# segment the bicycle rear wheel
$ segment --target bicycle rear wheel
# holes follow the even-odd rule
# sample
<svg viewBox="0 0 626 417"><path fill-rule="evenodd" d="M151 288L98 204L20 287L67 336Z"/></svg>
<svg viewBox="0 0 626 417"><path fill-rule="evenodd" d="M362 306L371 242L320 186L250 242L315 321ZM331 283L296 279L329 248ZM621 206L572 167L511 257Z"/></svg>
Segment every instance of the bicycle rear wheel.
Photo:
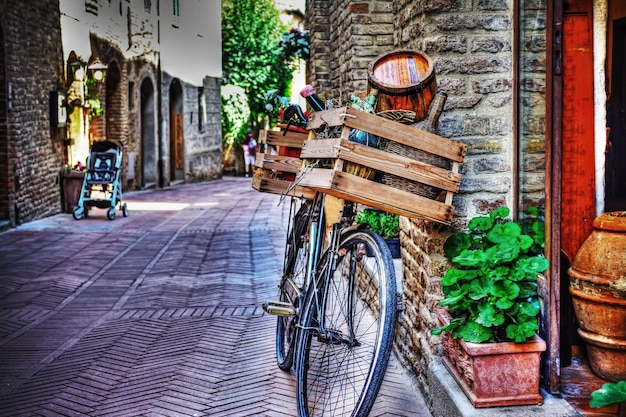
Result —
<svg viewBox="0 0 626 417"><path fill-rule="evenodd" d="M396 284L394 267L388 247L381 237L366 230L345 232L341 239L340 247L336 255L326 251L319 264L316 290L308 292L303 312L302 327L299 331L296 349L296 384L299 417L326 416L367 416L372 407L383 379L391 351L396 317Z"/></svg>
<svg viewBox="0 0 626 417"><path fill-rule="evenodd" d="M306 275L306 269L309 250L309 243L305 235L309 217L309 204L303 202L297 210L292 205L292 211L296 212L291 220L287 236L283 274L279 288L279 300L293 306L298 310L300 302L299 298L304 286ZM276 355L278 367L285 371L289 371L293 364L297 315L279 315L277 319L276 338ZM291 203L295 205L295 200Z"/></svg>

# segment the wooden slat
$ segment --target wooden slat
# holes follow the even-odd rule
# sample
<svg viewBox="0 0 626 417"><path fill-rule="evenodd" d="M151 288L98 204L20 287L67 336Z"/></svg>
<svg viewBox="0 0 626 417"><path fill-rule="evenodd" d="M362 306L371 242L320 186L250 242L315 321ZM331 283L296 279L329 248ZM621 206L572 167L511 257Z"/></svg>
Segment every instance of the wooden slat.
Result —
<svg viewBox="0 0 626 417"><path fill-rule="evenodd" d="M320 139L308 140L303 143L300 155L301 158L316 159L333 159L338 157L340 150L339 146L343 140L338 138L336 139Z"/></svg>
<svg viewBox="0 0 626 417"><path fill-rule="evenodd" d="M433 154L442 156L448 159L459 162L463 161L467 151L467 146L443 137L406 125L386 119L381 117L356 110L351 108L346 108L345 126L365 131L392 141L426 151Z"/></svg>
<svg viewBox="0 0 626 417"><path fill-rule="evenodd" d="M256 158L255 166L261 168L265 169L291 173L296 173L302 164L302 160L298 158L278 155L272 155L260 153L257 153Z"/></svg>
<svg viewBox="0 0 626 417"><path fill-rule="evenodd" d="M311 141L305 141L301 154L301 158L315 159L332 158L339 158L343 160L357 163L379 171L391 174L414 181L433 186L447 191L458 192L460 186L461 176L458 172L458 163L455 172L396 154L386 152L375 148L340 139L320 139Z"/></svg>
<svg viewBox="0 0 626 417"><path fill-rule="evenodd" d="M326 125L331 126L341 126L345 120L346 107L342 107L334 109L317 112L313 112L310 116L307 123L307 129L311 130L318 129Z"/></svg>
<svg viewBox="0 0 626 417"><path fill-rule="evenodd" d="M266 141L267 145L276 146L283 146L297 148L301 148L303 143L307 138L309 134L306 133L287 131L283 137L283 131L267 131L266 136Z"/></svg>
<svg viewBox="0 0 626 417"><path fill-rule="evenodd" d="M378 209L413 218L423 218L449 224L453 214L454 207L447 204L397 189L343 172L320 168L308 169L300 169L299 175L300 180L299 184L307 187L314 188L336 197L359 203Z"/></svg>
<svg viewBox="0 0 626 417"><path fill-rule="evenodd" d="M263 178L258 178L254 179L251 187L261 192L283 195L288 190L292 183L291 181L277 179ZM303 197L307 199L312 199L315 192L313 189L301 186L294 186L291 190L288 195L296 197Z"/></svg>

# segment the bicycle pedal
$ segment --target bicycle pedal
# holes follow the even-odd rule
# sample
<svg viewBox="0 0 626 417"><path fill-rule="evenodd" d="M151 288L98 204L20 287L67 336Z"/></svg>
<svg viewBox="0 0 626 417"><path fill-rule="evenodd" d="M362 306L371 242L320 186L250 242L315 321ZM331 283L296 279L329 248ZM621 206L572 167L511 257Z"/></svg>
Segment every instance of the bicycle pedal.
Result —
<svg viewBox="0 0 626 417"><path fill-rule="evenodd" d="M290 303L277 301L268 301L263 304L263 310L269 314L273 315L286 316L292 316L296 314L296 309Z"/></svg>

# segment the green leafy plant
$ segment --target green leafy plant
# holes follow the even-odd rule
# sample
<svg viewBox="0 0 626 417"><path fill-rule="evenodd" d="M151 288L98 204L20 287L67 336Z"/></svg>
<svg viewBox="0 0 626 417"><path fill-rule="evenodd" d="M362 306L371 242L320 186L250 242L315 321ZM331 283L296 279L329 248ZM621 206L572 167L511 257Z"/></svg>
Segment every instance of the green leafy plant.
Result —
<svg viewBox="0 0 626 417"><path fill-rule="evenodd" d="M534 215L534 221L524 223L527 233L523 232L521 223L509 220L510 210L504 206L493 210L488 216L479 216L470 220L467 231L462 231L449 237L444 244L444 252L454 266L446 272L441 282L445 298L438 303L451 311L453 317L448 325L432 330L432 334L439 334L443 331L451 332L453 337L476 343L508 341L524 342L533 336L538 329L538 316L540 309L537 290L537 276L548 268L548 260L542 255L543 243L543 220Z"/></svg>
<svg viewBox="0 0 626 417"><path fill-rule="evenodd" d="M602 387L591 394L591 400L589 404L591 408L599 408L616 404L625 403L626 405L626 381L621 381L614 383L605 383Z"/></svg>
<svg viewBox="0 0 626 417"><path fill-rule="evenodd" d="M366 209L358 213L355 221L359 224L368 224L371 230L386 239L397 238L399 233L399 216L395 214L389 213L383 211L370 209Z"/></svg>

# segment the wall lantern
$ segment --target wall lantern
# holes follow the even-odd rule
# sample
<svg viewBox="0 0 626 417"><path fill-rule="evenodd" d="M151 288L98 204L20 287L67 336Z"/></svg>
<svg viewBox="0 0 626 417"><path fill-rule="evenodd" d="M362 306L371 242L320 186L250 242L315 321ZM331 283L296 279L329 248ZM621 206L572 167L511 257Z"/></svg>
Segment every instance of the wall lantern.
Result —
<svg viewBox="0 0 626 417"><path fill-rule="evenodd" d="M90 116L97 116L102 113L102 109L96 86L103 81L108 67L97 57L91 59L89 65L72 51L68 58L67 65L68 91L67 104L70 114L75 107L80 106L90 110Z"/></svg>
<svg viewBox="0 0 626 417"><path fill-rule="evenodd" d="M97 82L102 82L108 67L104 63L103 64L97 56L87 68L93 78Z"/></svg>

